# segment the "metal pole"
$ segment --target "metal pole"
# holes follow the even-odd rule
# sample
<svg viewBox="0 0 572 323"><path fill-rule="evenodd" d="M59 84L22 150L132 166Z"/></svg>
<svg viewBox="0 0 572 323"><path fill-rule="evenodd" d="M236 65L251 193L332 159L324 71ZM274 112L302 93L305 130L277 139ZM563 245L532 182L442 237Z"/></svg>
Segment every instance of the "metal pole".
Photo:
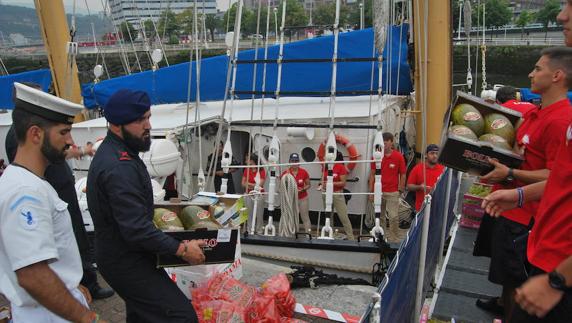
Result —
<svg viewBox="0 0 572 323"><path fill-rule="evenodd" d="M443 259L443 254L442 250L443 250L446 237L447 219L448 221L449 211L450 199L452 179L453 174L451 169L448 169L447 172L448 174L446 190L445 209L444 215L443 217L444 221L441 233L441 237L439 251L440 249L438 263L436 264L441 264L441 263Z"/></svg>
<svg viewBox="0 0 572 323"><path fill-rule="evenodd" d="M457 39L460 40L461 38L461 26L462 16L463 0L459 0L459 16L458 31L458 35ZM470 31L465 31L466 33L470 33Z"/></svg>
<svg viewBox="0 0 572 323"><path fill-rule="evenodd" d="M422 221L423 221L421 242L419 262L419 268L417 278L417 284L415 304L415 313L414 311L415 318L414 322L419 322L420 313L421 311L424 299L423 295L423 291L425 268L426 257L427 251L427 246L429 226L429 221L431 206L431 201L432 197L429 195L425 195L425 207Z"/></svg>
<svg viewBox="0 0 572 323"><path fill-rule="evenodd" d="M360 30L363 29L364 29L364 6L363 1L359 4L360 12Z"/></svg>

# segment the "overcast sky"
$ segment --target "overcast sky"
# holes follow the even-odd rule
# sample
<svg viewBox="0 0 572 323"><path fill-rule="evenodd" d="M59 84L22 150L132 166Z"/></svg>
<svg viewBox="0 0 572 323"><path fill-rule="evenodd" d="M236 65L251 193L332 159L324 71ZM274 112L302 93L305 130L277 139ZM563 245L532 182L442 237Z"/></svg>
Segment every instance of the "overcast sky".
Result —
<svg viewBox="0 0 572 323"><path fill-rule="evenodd" d="M105 0L76 0L76 12L87 14L87 6L89 6L89 10L93 13L93 12L97 12L102 10L102 3L105 3ZM0 0L0 4L11 5L16 5L34 8L34 0ZM236 0L217 0L217 7L221 10L225 11L229 5L229 1L233 2ZM72 13L73 3L74 0L63 0L65 8L68 13ZM164 0L166 4L169 0Z"/></svg>

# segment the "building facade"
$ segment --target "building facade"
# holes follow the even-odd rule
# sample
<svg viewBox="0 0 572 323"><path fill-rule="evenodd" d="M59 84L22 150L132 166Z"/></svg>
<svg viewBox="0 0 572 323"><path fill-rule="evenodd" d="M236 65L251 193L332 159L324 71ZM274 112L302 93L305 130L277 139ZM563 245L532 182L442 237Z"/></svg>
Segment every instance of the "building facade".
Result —
<svg viewBox="0 0 572 323"><path fill-rule="evenodd" d="M169 10L177 14L185 10L194 8L194 1L190 0L109 0L110 15L114 25L118 26L126 21L130 23L138 30L141 23L147 20L152 20L156 22L160 19L165 10ZM197 2L199 12L202 13L204 2L204 10L206 14L217 14L216 0L202 0Z"/></svg>

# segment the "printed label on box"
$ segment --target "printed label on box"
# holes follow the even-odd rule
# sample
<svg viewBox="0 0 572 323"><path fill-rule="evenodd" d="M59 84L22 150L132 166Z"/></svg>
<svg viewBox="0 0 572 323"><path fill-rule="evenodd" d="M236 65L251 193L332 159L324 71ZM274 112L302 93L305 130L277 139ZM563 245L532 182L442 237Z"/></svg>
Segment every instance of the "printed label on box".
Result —
<svg viewBox="0 0 572 323"><path fill-rule="evenodd" d="M229 242L231 237L231 230L229 229L219 229L217 235L217 242Z"/></svg>

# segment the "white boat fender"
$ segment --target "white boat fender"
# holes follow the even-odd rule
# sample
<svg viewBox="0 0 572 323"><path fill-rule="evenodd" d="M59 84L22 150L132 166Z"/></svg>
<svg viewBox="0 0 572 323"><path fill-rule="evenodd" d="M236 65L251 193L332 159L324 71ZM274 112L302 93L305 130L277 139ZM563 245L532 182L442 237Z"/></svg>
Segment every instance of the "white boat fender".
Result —
<svg viewBox="0 0 572 323"><path fill-rule="evenodd" d="M372 156L375 161L375 169L374 194L374 210L376 215L378 219L381 212L382 196L381 170L381 166L383 158L384 152L384 148L382 132L378 131L374 139L373 151Z"/></svg>

